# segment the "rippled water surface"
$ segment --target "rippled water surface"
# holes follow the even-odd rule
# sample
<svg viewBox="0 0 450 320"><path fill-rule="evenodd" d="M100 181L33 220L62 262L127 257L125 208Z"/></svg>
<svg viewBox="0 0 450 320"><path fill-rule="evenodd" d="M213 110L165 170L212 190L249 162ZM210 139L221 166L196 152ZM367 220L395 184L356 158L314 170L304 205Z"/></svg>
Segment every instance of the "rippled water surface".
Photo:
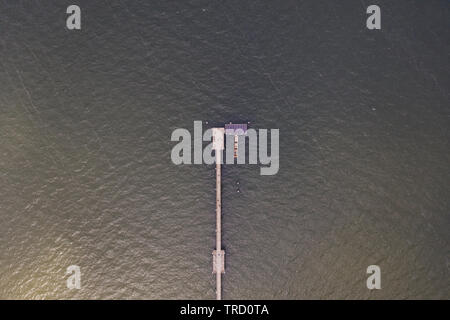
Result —
<svg viewBox="0 0 450 320"><path fill-rule="evenodd" d="M175 166L170 160L172 130L183 127L192 130L194 120L203 120L206 127L231 121L251 121L252 128L280 128L280 172L274 176L260 176L258 165L223 166L223 242L227 257L222 296L227 299L287 299L450 298L450 183L450 109L449 98L450 6L448 1L378 1L382 14L382 30L369 31L366 27L366 1L281 1L277 2L191 1L176 4L163 1L76 1L82 11L82 31L70 31L65 28L66 10L71 1L22 1L0 0L0 298L7 299L133 299L214 299L215 279L211 273L215 234L215 167L205 165ZM366 289L366 266L379 264L382 274L382 290ZM71 265L81 266L81 290L67 290L65 269Z"/></svg>

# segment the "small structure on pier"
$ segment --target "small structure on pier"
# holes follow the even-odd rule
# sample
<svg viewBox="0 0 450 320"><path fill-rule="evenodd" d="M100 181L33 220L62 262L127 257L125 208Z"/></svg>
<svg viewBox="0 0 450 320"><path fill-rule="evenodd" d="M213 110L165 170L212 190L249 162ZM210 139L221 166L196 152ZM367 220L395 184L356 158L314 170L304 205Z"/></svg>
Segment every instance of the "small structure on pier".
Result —
<svg viewBox="0 0 450 320"><path fill-rule="evenodd" d="M216 161L217 159L218 154L219 152L221 156L222 150L224 150L224 128L212 128L213 148L216 152Z"/></svg>
<svg viewBox="0 0 450 320"><path fill-rule="evenodd" d="M225 272L225 251L223 250L222 249L219 253L217 250L213 250L212 254L213 256L213 273L219 273L217 272L224 274Z"/></svg>
<svg viewBox="0 0 450 320"><path fill-rule="evenodd" d="M238 154L238 138L239 136L243 136L247 134L247 124L236 124L230 123L225 125L225 132L227 136L234 136L234 158L237 158Z"/></svg>

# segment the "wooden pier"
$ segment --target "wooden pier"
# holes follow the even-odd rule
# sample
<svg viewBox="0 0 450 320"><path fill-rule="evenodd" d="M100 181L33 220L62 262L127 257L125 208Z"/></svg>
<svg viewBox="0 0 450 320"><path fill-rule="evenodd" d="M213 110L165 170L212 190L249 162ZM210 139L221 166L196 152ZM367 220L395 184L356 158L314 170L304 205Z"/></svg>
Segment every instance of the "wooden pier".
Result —
<svg viewBox="0 0 450 320"><path fill-rule="evenodd" d="M222 155L224 148L224 128L213 128L213 149L215 150L216 166L216 250L213 251L213 271L216 275L216 299L221 301L221 276L225 271L225 253L221 246L221 171Z"/></svg>
<svg viewBox="0 0 450 320"><path fill-rule="evenodd" d="M246 135L247 131L247 124L234 124L230 123L225 125L225 128L212 128L213 148L215 151L216 173L216 250L212 251L213 259L213 271L216 275L216 299L221 300L222 287L221 278L222 274L225 273L225 252L222 248L221 241L221 169L224 146L225 133L229 137L234 139L234 157L238 157L238 136Z"/></svg>

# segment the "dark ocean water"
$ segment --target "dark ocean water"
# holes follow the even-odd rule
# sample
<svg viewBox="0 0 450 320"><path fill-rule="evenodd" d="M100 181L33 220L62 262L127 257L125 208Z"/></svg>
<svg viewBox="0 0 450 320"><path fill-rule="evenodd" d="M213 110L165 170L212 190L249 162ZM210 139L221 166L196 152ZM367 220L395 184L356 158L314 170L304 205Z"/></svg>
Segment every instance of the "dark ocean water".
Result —
<svg viewBox="0 0 450 320"><path fill-rule="evenodd" d="M211 253L215 245L215 166L171 164L171 132L178 127L192 130L194 120L208 121L208 125L250 120L253 128L280 128L280 172L274 176L261 176L256 165L223 166L223 242L227 255L223 287L224 299L334 299L437 298L450 299L450 105L449 101L450 1L377 1L382 13L382 30L366 29L366 1L187 1L177 4L164 1L76 1L82 11L82 31L70 31L65 28L66 9L73 1L1 1L0 6L0 299L111 299L213 299L215 290ZM366 289L366 267L373 264L381 266L382 290ZM66 288L66 267L80 265L82 277L80 291Z"/></svg>

